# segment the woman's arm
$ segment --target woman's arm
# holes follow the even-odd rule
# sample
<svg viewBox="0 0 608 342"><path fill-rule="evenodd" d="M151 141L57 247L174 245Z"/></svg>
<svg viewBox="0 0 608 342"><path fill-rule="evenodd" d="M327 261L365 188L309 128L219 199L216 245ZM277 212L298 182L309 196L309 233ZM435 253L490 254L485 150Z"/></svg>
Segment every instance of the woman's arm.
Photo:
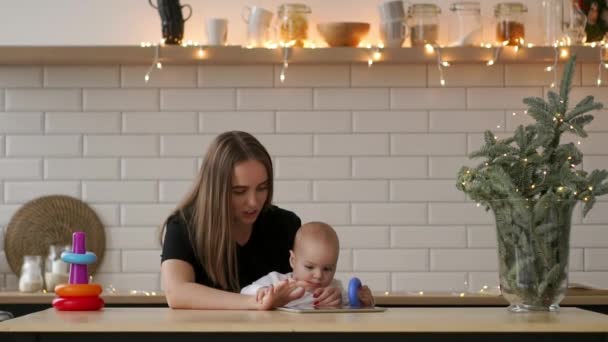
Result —
<svg viewBox="0 0 608 342"><path fill-rule="evenodd" d="M286 282L274 288L273 294L261 303L256 303L256 297L238 294L209 287L194 282L195 277L193 268L190 264L184 261L176 259L168 259L161 263L161 273L162 283L168 304L173 309L215 309L238 310L248 309L267 310L284 305L289 302L302 296L304 290L295 290L297 286L295 283L290 283Z"/></svg>

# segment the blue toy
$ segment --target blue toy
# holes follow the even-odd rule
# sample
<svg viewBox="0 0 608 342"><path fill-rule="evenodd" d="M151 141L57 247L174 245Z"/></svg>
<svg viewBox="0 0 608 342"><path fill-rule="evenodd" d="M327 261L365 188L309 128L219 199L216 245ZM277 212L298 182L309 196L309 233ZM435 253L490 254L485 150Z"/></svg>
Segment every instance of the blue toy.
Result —
<svg viewBox="0 0 608 342"><path fill-rule="evenodd" d="M350 307L357 308L361 307L361 303L358 296L358 292L362 285L360 279L356 277L352 277L349 283L348 290L348 295L350 306Z"/></svg>

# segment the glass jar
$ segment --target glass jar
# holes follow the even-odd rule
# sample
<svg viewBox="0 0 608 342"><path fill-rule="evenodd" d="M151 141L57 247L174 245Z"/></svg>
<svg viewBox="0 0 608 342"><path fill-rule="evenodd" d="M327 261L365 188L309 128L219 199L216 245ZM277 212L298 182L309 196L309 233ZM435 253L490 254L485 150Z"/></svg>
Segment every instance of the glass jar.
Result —
<svg viewBox="0 0 608 342"><path fill-rule="evenodd" d="M408 10L408 15L410 31L411 46L423 46L428 43L432 45L437 44L439 31L439 18L438 16L441 12L440 8L434 4L412 4Z"/></svg>
<svg viewBox="0 0 608 342"><path fill-rule="evenodd" d="M19 280L19 292L37 292L43 290L43 280L41 266L42 256L26 255L24 257Z"/></svg>
<svg viewBox="0 0 608 342"><path fill-rule="evenodd" d="M515 2L506 2L502 3L498 3L495 7L495 16L497 21L496 28L496 36L497 42L512 46L524 44L525 34L525 13L527 13L527 8L523 3Z"/></svg>
<svg viewBox="0 0 608 342"><path fill-rule="evenodd" d="M307 5L294 3L295 4L283 4L278 7L278 22L279 40L287 44L292 41L294 42L294 46L303 47L308 37L308 17L312 10Z"/></svg>
<svg viewBox="0 0 608 342"><path fill-rule="evenodd" d="M449 31L449 40L451 46L465 46L469 45L478 46L482 43L483 27L480 12L480 2L476 1L470 2L463 2L452 3L450 9L454 14L453 18L456 22L451 25L451 29Z"/></svg>
<svg viewBox="0 0 608 342"><path fill-rule="evenodd" d="M54 292L55 286L64 283L68 283L69 277L69 265L61 260L61 253L65 250L65 246L61 245L50 245L49 248L49 253L46 260L45 269L45 273L44 277L45 281L45 287L48 292Z"/></svg>

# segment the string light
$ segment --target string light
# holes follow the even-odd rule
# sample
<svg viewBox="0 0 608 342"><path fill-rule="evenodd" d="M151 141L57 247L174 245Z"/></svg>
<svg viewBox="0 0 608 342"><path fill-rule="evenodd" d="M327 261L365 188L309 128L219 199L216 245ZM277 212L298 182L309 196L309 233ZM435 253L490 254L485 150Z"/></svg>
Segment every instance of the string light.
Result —
<svg viewBox="0 0 608 342"><path fill-rule="evenodd" d="M144 77L144 80L147 84L150 79L150 75L156 66L157 69L161 69L162 65L159 59L160 53L160 44L154 44L155 49L153 50L155 51L154 58L151 65L147 71ZM146 45L147 46L145 47L150 46L152 45Z"/></svg>
<svg viewBox="0 0 608 342"><path fill-rule="evenodd" d="M497 46L495 51L494 53L494 57L488 61L486 63L487 66L491 66L495 64L495 63L498 59L500 55L501 49L508 44L508 41L504 41L503 43ZM490 46L491 48L491 45Z"/></svg>
<svg viewBox="0 0 608 342"><path fill-rule="evenodd" d="M437 66L439 74L440 81L440 85L443 86L446 84L443 72L443 67L449 67L450 63L449 62L445 62L442 60L440 47L437 45L426 44L426 46L430 46L432 49L436 51Z"/></svg>
<svg viewBox="0 0 608 342"><path fill-rule="evenodd" d="M284 83L286 77L285 74L287 67L288 69L289 63L288 65L288 60L291 54L291 48L295 43L295 41L291 41L290 43L283 45L283 62L279 78L281 83Z"/></svg>
<svg viewBox="0 0 608 342"><path fill-rule="evenodd" d="M598 87L602 85L602 66L603 66L608 69L608 62L604 62L604 52L608 47L608 42L601 41L600 45L599 54L599 59L600 61L598 67L598 75L597 80L596 82Z"/></svg>
<svg viewBox="0 0 608 342"><path fill-rule="evenodd" d="M557 80L557 68L559 51L558 47L558 43L556 40L553 45L554 49L554 53L553 64L545 68L545 71L549 72L553 71L553 80L551 84L550 83L550 88L554 88L556 84Z"/></svg>

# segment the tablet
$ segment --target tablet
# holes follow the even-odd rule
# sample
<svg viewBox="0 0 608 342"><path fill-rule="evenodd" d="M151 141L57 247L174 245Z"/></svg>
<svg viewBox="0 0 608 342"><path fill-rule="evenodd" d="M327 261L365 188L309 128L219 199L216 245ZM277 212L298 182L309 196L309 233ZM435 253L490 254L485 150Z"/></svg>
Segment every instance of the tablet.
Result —
<svg viewBox="0 0 608 342"><path fill-rule="evenodd" d="M298 313L352 313L375 312L381 312L386 311L386 308L380 307L351 307L347 306L339 308L332 307L320 308L315 308L308 306L304 307L280 307L276 309L278 310L287 312Z"/></svg>

